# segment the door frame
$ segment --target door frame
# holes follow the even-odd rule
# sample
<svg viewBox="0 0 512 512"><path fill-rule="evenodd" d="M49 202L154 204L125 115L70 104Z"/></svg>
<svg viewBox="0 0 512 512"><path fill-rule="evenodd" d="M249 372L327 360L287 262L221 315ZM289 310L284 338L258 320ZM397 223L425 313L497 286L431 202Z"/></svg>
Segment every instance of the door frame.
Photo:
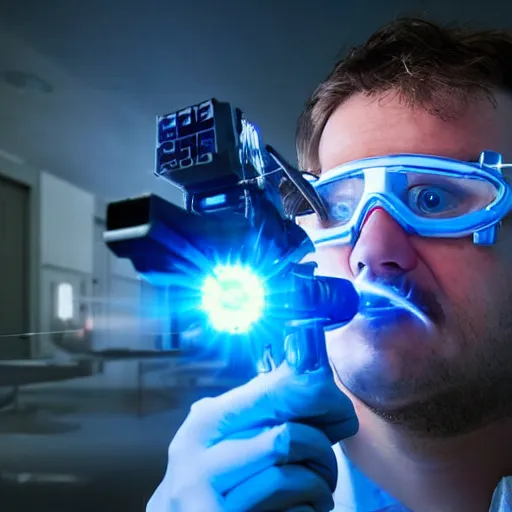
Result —
<svg viewBox="0 0 512 512"><path fill-rule="evenodd" d="M39 248L40 232L40 171L21 162L14 162L5 158L0 153L0 176L28 188L28 214L27 251L28 257L26 262L28 275L27 294L27 332L34 333L40 331L40 313L39 309L40 299L40 267L41 257ZM36 358L38 354L38 346L36 336L30 341L30 358Z"/></svg>

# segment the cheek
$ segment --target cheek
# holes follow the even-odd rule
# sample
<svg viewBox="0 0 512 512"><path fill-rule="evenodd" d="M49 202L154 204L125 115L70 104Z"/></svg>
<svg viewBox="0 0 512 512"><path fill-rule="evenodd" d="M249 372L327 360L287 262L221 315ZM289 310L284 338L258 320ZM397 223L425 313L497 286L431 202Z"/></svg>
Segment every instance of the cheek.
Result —
<svg viewBox="0 0 512 512"><path fill-rule="evenodd" d="M349 278L353 278L349 264L350 247L331 247L317 250L317 252L308 256L308 261L312 261L316 262L318 266L317 273L320 275L324 275L336 277Z"/></svg>
<svg viewBox="0 0 512 512"><path fill-rule="evenodd" d="M469 240L459 240L443 241L421 240L415 243L418 253L432 275L437 286L440 290L441 299L450 316L456 315L459 321L467 322L467 326L482 325L486 320L499 294L498 290L503 288L503 275L500 275L500 260L498 252L488 247L477 247Z"/></svg>

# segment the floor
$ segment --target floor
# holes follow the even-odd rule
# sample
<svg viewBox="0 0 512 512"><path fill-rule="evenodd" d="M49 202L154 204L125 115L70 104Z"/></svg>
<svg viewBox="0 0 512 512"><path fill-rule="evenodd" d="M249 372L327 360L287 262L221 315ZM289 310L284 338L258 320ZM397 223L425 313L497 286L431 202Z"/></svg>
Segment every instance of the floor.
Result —
<svg viewBox="0 0 512 512"><path fill-rule="evenodd" d="M52 512L68 510L86 512L143 512L148 499L162 477L165 468L168 443L185 417L192 402L201 396L212 395L222 392L219 388L156 390L145 391L142 400L136 391L114 390L68 389L64 382L42 388L37 387L21 392L18 408L0 412L0 495L2 512Z"/></svg>

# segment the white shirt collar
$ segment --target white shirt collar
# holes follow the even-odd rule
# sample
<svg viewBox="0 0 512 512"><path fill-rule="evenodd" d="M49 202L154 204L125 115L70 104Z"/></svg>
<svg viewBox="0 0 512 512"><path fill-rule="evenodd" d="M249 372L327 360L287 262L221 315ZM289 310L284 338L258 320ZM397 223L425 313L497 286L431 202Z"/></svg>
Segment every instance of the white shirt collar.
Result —
<svg viewBox="0 0 512 512"><path fill-rule="evenodd" d="M411 512L407 508L382 490L351 463L348 457L344 454L339 443L332 447L338 463L338 476L337 487L334 495L335 507L334 512ZM512 476L503 477L496 488L489 512L512 512Z"/></svg>

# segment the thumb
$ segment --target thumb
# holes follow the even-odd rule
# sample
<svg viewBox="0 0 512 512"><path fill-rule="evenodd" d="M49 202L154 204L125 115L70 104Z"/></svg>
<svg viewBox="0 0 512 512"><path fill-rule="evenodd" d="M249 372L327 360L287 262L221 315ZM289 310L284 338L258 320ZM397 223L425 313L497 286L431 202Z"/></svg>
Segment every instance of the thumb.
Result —
<svg viewBox="0 0 512 512"><path fill-rule="evenodd" d="M222 438L247 429L276 425L291 421L305 423L321 428L333 444L356 433L359 424L351 400L336 387L330 367L326 365L317 370L298 375L286 362L274 371L259 375L247 383L217 397L204 399L194 404L177 437L193 437L193 441L206 445L214 444Z"/></svg>

